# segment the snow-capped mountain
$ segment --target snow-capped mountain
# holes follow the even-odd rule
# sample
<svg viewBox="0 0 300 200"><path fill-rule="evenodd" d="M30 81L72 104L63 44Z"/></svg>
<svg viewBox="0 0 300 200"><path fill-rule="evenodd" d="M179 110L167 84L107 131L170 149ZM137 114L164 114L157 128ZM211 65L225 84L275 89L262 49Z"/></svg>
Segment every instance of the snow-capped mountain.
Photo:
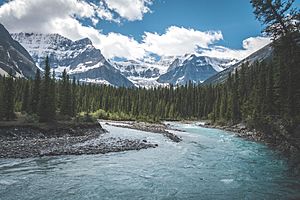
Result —
<svg viewBox="0 0 300 200"><path fill-rule="evenodd" d="M152 57L149 56L139 60L132 60L114 61L110 61L117 69L121 71L121 73L125 76L137 86L142 87L151 87L155 86L164 85L164 84L157 82L158 77L162 74L166 73L167 70L176 57L171 56L167 57L162 57L158 60L156 60Z"/></svg>
<svg viewBox="0 0 300 200"><path fill-rule="evenodd" d="M160 74L160 70L151 64L140 61L134 60L129 60L125 61L119 62L114 62L115 67L121 71L121 73L127 77L133 77L150 78L154 78L159 76Z"/></svg>
<svg viewBox="0 0 300 200"><path fill-rule="evenodd" d="M71 40L58 34L23 33L15 33L10 35L25 47L36 63L42 70L44 67L44 61L46 56L49 55L50 66L55 70L58 75L65 69L67 70L70 75L75 77L81 81L110 84L116 86L121 86L130 87L135 86L105 59L100 50L95 48L89 38L85 38L80 40L74 41Z"/></svg>
<svg viewBox="0 0 300 200"><path fill-rule="evenodd" d="M186 84L191 81L193 83L200 84L208 78L232 65L236 60L227 59L213 58L205 56L194 54L188 54L183 57L179 57L174 60L168 68L166 73L160 76L157 81L160 83L167 83L177 85L177 84L182 85Z"/></svg>
<svg viewBox="0 0 300 200"><path fill-rule="evenodd" d="M18 77L23 77L30 78L34 77L35 74L37 69L33 60L29 54L24 47L23 47L16 41L11 37L9 33L1 23L0 26L0 75L6 75L11 73L13 76Z"/></svg>
<svg viewBox="0 0 300 200"><path fill-rule="evenodd" d="M181 56L172 56L162 57L157 61L154 59L149 58L140 60L131 60L121 61L115 62L111 61L121 72L125 76L135 84L135 85L140 86L147 87L163 85L176 84L182 85L187 83L191 81L195 83L200 83L202 82L211 76L225 69L236 62L236 60L214 58L202 56L197 54L188 54Z"/></svg>
<svg viewBox="0 0 300 200"><path fill-rule="evenodd" d="M51 67L55 70L58 76L65 68L71 76L75 76L78 80L89 82L109 84L116 86L121 86L132 87L130 86L145 87L162 86L170 84L185 84L191 81L194 83L200 83L212 76L225 69L236 61L232 60L206 57L196 54L188 54L181 56L168 56L157 58L150 56L137 60L124 60L120 61L112 60L107 61L99 49L96 49L88 38L75 41L69 39L58 34L15 33L11 36L26 48L38 67L44 69L44 59L48 54Z"/></svg>
<svg viewBox="0 0 300 200"><path fill-rule="evenodd" d="M270 43L247 57L244 59L232 65L226 69L212 76L206 80L205 81L203 84L215 84L224 82L228 77L230 73L232 73L237 69L239 70L241 67L243 63L247 63L250 65L257 61L266 61L271 60L273 53L273 48L271 43Z"/></svg>

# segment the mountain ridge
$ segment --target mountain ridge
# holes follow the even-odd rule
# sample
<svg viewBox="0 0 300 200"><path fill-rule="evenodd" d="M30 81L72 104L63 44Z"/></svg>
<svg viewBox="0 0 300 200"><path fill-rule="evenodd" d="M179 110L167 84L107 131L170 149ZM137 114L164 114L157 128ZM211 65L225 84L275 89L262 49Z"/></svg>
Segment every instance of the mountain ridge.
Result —
<svg viewBox="0 0 300 200"><path fill-rule="evenodd" d="M4 26L0 23L0 70L1 68L0 74L4 75L8 75L8 74L12 75L16 77L20 77L33 78L35 74L37 69L38 69L30 55L24 47L18 42L14 40Z"/></svg>
<svg viewBox="0 0 300 200"><path fill-rule="evenodd" d="M168 56L157 59L151 56L138 60L125 60L119 61L111 60L107 60L103 55L99 49L95 48L89 38L84 38L74 41L71 40L58 34L24 33L12 33L12 37L23 45L28 51L40 68L43 64L45 56L49 55L51 66L55 71L59 75L65 68L69 74L84 82L88 82L110 84L116 86L135 87L150 87L163 86L171 84L176 85L183 85L189 82L196 84L207 84L221 81L226 79L228 73L232 71L248 58L248 60L255 60L259 59L260 55L268 53L268 51L259 50L241 61L233 59L224 59L205 56L196 53L190 54L186 54L182 56Z"/></svg>
<svg viewBox="0 0 300 200"><path fill-rule="evenodd" d="M241 64L248 62L250 65L257 61L260 61L267 60L271 59L273 52L272 43L269 44L256 51L240 61L226 69L212 76L203 82L204 85L221 83L225 82L229 75L229 73L231 73L235 71L235 69L241 69L239 68L243 65Z"/></svg>
<svg viewBox="0 0 300 200"><path fill-rule="evenodd" d="M85 38L74 41L58 34L27 33L11 33L12 37L23 45L28 51L39 67L42 68L46 56L48 55L50 64L57 74L60 75L65 68L70 76L76 78L80 81L96 83L101 83L110 84L115 86L134 87L133 83L126 78L105 59L100 50L94 47L90 39Z"/></svg>
<svg viewBox="0 0 300 200"><path fill-rule="evenodd" d="M178 85L183 85L191 82L195 84L199 84L201 83L218 72L223 70L227 68L229 63L234 61L231 59L224 59L209 57L197 54L187 54L181 61L179 58L175 59L173 63L169 67L166 73L162 75L158 78L158 82L163 83L167 83L175 85L180 84Z"/></svg>

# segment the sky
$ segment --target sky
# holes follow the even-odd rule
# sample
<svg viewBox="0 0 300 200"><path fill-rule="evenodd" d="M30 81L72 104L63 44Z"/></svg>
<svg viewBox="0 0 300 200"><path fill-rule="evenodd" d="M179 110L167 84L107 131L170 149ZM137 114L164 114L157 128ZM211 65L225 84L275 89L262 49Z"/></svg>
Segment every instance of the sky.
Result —
<svg viewBox="0 0 300 200"><path fill-rule="evenodd" d="M242 59L270 42L269 38L264 37L261 33L262 25L256 20L249 0L12 0L8 1L0 0L0 22L11 32L58 33L70 39L75 40L87 37L91 39L94 45L108 58L142 59L153 55L162 56L179 56L189 53L197 53L214 57Z"/></svg>

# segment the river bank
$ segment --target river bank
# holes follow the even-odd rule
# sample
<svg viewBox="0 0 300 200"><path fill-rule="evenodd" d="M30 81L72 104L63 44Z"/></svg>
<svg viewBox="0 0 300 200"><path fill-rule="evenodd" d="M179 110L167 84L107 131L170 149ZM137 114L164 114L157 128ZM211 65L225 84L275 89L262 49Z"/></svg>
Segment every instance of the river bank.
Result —
<svg viewBox="0 0 300 200"><path fill-rule="evenodd" d="M109 125L117 127L133 129L138 130L155 133L161 134L172 141L177 143L183 140L181 138L175 134L168 131L168 130L170 127L165 124L161 123L149 123L145 122L129 121L119 121L103 120L99 120L100 123L104 123Z"/></svg>
<svg viewBox="0 0 300 200"><path fill-rule="evenodd" d="M53 124L46 124L6 125L0 125L0 158L22 158L44 156L67 155L94 154L103 154L111 152L116 152L132 150L137 150L149 148L154 148L158 145L149 143L145 140L133 140L110 137L102 138L101 136L105 134L110 134L104 129L103 129L99 123L69 124L71 123L57 123Z"/></svg>
<svg viewBox="0 0 300 200"><path fill-rule="evenodd" d="M196 123L200 126L206 128L213 128L231 132L235 134L235 136L239 137L253 141L263 143L281 154L286 158L287 158L290 165L294 170L296 174L300 174L300 127L297 127L294 131L293 135L298 136L299 137L287 137L286 131L283 126L280 126L280 134L276 133L266 133L253 129L249 129L246 125L242 124L229 125L221 126L207 121L202 123Z"/></svg>
<svg viewBox="0 0 300 200"><path fill-rule="evenodd" d="M158 144L159 148L152 148L145 150L124 152L102 155L97 154L93 155L41 157L30 159L0 159L0 199L10 200L19 199L47 199L51 200L62 199L78 200L91 199L128 199L299 199L300 192L299 187L300 181L299 176L290 175L285 161L279 157L274 152L262 145L229 135L229 133L214 129L206 129L196 126L178 122L166 122L166 124L185 131L181 133L174 132L183 137L183 141L179 143L172 142L161 134L140 131L131 129L127 129L101 124L103 128L110 132L102 137L116 137L136 139L140 138Z"/></svg>

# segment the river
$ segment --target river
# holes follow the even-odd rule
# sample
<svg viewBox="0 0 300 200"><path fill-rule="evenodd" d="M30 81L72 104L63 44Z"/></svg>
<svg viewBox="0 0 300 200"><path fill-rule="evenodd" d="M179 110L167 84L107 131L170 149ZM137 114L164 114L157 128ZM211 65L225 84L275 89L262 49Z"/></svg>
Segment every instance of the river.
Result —
<svg viewBox="0 0 300 200"><path fill-rule="evenodd" d="M191 124L170 123L173 127L186 131L184 132L175 132L182 137L183 141L179 143L174 143L160 134L143 132L136 130L121 128L106 125L103 127L110 131L109 135L130 138L142 138L158 144L157 148L98 155L64 156L23 159L0 159L0 199L7 200L14 199L68 199L72 200L93 199L257 199L300 199L300 179L289 172L286 161L265 145L238 138L227 132L221 130L204 128Z"/></svg>

